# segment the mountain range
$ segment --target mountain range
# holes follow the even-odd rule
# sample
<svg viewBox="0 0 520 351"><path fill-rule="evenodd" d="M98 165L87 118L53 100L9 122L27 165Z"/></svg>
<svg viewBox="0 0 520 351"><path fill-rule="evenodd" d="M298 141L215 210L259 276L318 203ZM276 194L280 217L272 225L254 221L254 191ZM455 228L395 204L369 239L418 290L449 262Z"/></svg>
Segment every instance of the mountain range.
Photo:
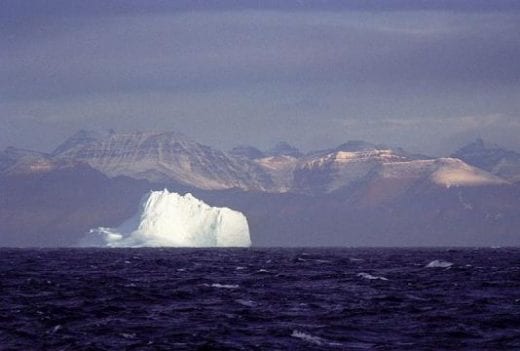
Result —
<svg viewBox="0 0 520 351"><path fill-rule="evenodd" d="M280 143L265 152L248 145L238 146L227 152L203 145L181 134L173 132L138 132L128 133L79 131L61 144L50 154L10 147L0 154L0 246L73 246L90 227L113 226L133 215L141 196L147 191L165 187L178 192L190 191L210 204L230 207L244 212L250 221L253 246L358 246L519 245L520 237L516 231L520 226L520 154L478 140L457 150L450 157L436 158L409 153L404 150L360 141L351 141L334 148L304 153L286 143Z"/></svg>
<svg viewBox="0 0 520 351"><path fill-rule="evenodd" d="M513 151L504 149L497 145L485 143L480 137L477 140L461 148L454 153L452 157L458 158L470 164L488 171L496 175L513 182L520 182L520 153Z"/></svg>

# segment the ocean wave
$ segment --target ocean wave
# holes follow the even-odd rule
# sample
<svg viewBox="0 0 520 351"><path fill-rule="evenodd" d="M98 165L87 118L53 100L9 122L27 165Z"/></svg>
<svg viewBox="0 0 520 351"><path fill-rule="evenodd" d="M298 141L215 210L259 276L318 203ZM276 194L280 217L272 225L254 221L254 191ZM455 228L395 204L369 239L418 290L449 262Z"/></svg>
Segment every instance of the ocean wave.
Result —
<svg viewBox="0 0 520 351"><path fill-rule="evenodd" d="M330 342L320 337L316 336L296 330L293 330L291 336L316 345L323 346L321 345L336 346L341 346L342 344L335 342Z"/></svg>
<svg viewBox="0 0 520 351"><path fill-rule="evenodd" d="M450 262L442 260L433 260L424 267L429 268L448 268L452 266L454 264Z"/></svg>
<svg viewBox="0 0 520 351"><path fill-rule="evenodd" d="M215 283L211 284L211 287L217 288L228 289L235 289L239 288L239 285L231 284L226 284Z"/></svg>
<svg viewBox="0 0 520 351"><path fill-rule="evenodd" d="M375 276L368 273L362 272L360 273L358 273L357 276L367 279L372 280L381 280L388 281L388 279L384 277L380 276Z"/></svg>

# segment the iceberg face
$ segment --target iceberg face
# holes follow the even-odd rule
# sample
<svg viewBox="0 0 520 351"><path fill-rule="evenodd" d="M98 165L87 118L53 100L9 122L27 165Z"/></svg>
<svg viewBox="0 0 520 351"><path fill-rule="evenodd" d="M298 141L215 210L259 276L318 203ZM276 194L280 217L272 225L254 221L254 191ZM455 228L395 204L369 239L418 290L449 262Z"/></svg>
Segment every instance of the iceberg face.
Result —
<svg viewBox="0 0 520 351"><path fill-rule="evenodd" d="M162 191L153 191L146 195L141 202L139 212L116 228L107 228L101 227L91 230L85 239L81 242L81 246L133 247L247 247L251 245L249 230L246 217L240 212L225 208L212 207L188 193L182 196L166 189Z"/></svg>

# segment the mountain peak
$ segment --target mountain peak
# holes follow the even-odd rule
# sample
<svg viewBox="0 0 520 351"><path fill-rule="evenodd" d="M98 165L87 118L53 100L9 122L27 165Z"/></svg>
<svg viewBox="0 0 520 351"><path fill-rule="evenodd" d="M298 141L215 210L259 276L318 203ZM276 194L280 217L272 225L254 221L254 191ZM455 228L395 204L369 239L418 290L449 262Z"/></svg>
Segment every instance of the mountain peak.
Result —
<svg viewBox="0 0 520 351"><path fill-rule="evenodd" d="M337 147L336 147L335 151L344 151L353 152L364 151L368 151L385 148L387 148L381 145L377 145L367 142L360 140L350 140L345 143L342 144Z"/></svg>
<svg viewBox="0 0 520 351"><path fill-rule="evenodd" d="M284 141L282 141L277 143L274 147L267 151L266 154L270 156L292 156L297 158L301 156L302 156L302 154L298 149Z"/></svg>
<svg viewBox="0 0 520 351"><path fill-rule="evenodd" d="M95 141L109 136L115 134L115 132L113 129L100 131L96 130L89 130L81 129L74 134L59 145L56 148L52 153L52 155L57 155L75 147L80 145L84 145Z"/></svg>
<svg viewBox="0 0 520 351"><path fill-rule="evenodd" d="M493 150L505 150L498 145L498 144L491 143L484 141L480 136L473 141L463 146L458 150L454 153L456 154L467 153L479 152Z"/></svg>
<svg viewBox="0 0 520 351"><path fill-rule="evenodd" d="M229 154L236 157L249 159L252 160L261 158L265 156L263 152L256 148L252 146L246 145L240 145L233 147L229 152Z"/></svg>

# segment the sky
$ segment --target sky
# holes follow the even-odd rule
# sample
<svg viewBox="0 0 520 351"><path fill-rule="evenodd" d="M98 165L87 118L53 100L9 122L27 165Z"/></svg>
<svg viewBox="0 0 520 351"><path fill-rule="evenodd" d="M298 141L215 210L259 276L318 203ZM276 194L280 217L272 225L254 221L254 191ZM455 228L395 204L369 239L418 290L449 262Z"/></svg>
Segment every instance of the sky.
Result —
<svg viewBox="0 0 520 351"><path fill-rule="evenodd" d="M483 0L309 1L267 1L47 0L1 0L0 5L0 150L9 145L49 152L78 129L153 130L175 130L206 144L226 150L239 143L266 149L282 139L306 151L336 146L349 140L360 139L433 155L448 154L477 136L515 150L520 148L520 1Z"/></svg>

